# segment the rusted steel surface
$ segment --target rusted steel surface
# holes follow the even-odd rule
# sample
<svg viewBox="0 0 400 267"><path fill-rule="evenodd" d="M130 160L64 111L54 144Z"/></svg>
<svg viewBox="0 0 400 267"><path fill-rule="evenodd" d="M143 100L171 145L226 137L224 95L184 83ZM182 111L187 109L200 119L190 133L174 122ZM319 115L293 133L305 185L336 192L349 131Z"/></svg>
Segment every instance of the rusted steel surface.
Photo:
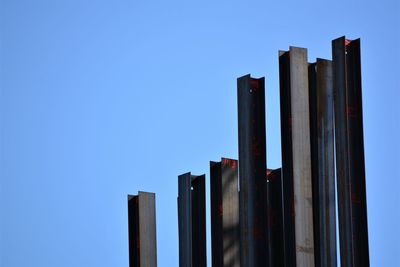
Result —
<svg viewBox="0 0 400 267"><path fill-rule="evenodd" d="M222 158L220 162L210 162L210 166L211 210L212 249L212 267L239 267L240 263L239 208L238 177L238 164L237 160Z"/></svg>
<svg viewBox="0 0 400 267"><path fill-rule="evenodd" d="M264 78L256 79L250 77L250 74L237 79L238 109L239 164L239 178L240 190L239 195L241 243L240 261L242 267L264 266L268 266L267 233L267 196L265 183L266 155L265 114L265 91Z"/></svg>
<svg viewBox="0 0 400 267"><path fill-rule="evenodd" d="M206 245L205 196L205 175L196 176L189 173L178 176L178 212L179 234L179 261L181 267L205 267L207 262L206 251Z"/></svg>
<svg viewBox="0 0 400 267"><path fill-rule="evenodd" d="M129 253L130 257L129 261L130 267L157 267L156 229L155 198L155 193L139 192L136 196L132 195L128 195L128 216L129 238Z"/></svg>
<svg viewBox="0 0 400 267"><path fill-rule="evenodd" d="M333 97L332 60L317 59L317 62L309 65L309 87L310 109L311 145L312 175L313 184L314 222L315 262L316 266L327 267L337 267L336 240L335 184L334 145L334 130Z"/></svg>
<svg viewBox="0 0 400 267"><path fill-rule="evenodd" d="M290 47L289 52L282 52L280 56L281 105L282 145L282 151L284 186L292 186L293 192L289 188L288 197L293 203L285 203L285 224L290 224L294 222L294 226L288 226L285 230L285 236L287 230L287 243L291 242L294 236L294 245L289 244L284 247L288 250L295 249L295 259L296 265L293 264L293 256L291 252L288 253L287 266L314 266L314 247L313 224L312 193L311 158L309 112L308 75L307 49L294 47ZM293 206L292 210L294 218L290 218L290 206Z"/></svg>
<svg viewBox="0 0 400 267"><path fill-rule="evenodd" d="M268 244L269 258L269 266L284 266L284 237L283 228L284 230L283 221L283 204L281 169L277 169L275 170L267 170L267 178L268 180L266 184L267 185L268 205L268 229L269 233L268 236L269 240Z"/></svg>
<svg viewBox="0 0 400 267"><path fill-rule="evenodd" d="M341 266L369 266L368 232L367 221L366 188L364 158L363 124L362 107L361 82L360 40L346 40L344 36L332 41L334 94L335 135L336 141L336 156L338 201Z"/></svg>

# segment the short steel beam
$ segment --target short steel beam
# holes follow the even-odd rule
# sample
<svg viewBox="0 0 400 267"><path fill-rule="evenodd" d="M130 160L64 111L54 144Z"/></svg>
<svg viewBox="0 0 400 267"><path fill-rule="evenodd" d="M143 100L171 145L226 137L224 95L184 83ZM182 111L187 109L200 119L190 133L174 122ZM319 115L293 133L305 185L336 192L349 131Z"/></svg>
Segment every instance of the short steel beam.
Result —
<svg viewBox="0 0 400 267"><path fill-rule="evenodd" d="M129 238L129 267L157 267L156 231L155 193L140 192L139 190L138 195L128 195L128 216Z"/></svg>
<svg viewBox="0 0 400 267"><path fill-rule="evenodd" d="M206 251L206 234L205 185L205 175L196 176L189 173L178 176L178 212L179 234L179 257L180 267L205 267L207 262Z"/></svg>
<svg viewBox="0 0 400 267"><path fill-rule="evenodd" d="M335 187L334 140L333 90L332 71L332 60L317 59L316 63L309 64L309 87L310 109L311 143L312 179L313 183L314 222L315 262L316 266L321 267L337 267L336 240L336 220Z"/></svg>
<svg viewBox="0 0 400 267"><path fill-rule="evenodd" d="M337 184L338 198L339 223L340 243L340 250L341 266L346 267L350 267L369 266L368 230L367 223L367 212L364 155L363 126L361 85L360 40L346 40L344 36L332 41L334 93L335 97L334 102L336 150Z"/></svg>
<svg viewBox="0 0 400 267"><path fill-rule="evenodd" d="M287 189L289 194L285 204L285 224L290 224L294 222L294 226L290 226L286 225L285 232L287 238L285 246L288 251L287 260L287 266L310 267L314 266L314 247L313 224L312 194L311 158L310 135L309 112L308 75L307 49L302 48L290 47L289 52L281 52L280 58L281 106L281 113L282 153L284 186L292 187L294 189ZM293 248L295 252L295 259L296 265L293 264L293 252ZM291 208L293 213L294 218L290 218L290 212ZM294 239L295 244L289 244ZM288 204L287 201L294 201Z"/></svg>
<svg viewBox="0 0 400 267"><path fill-rule="evenodd" d="M264 266L268 266L267 233L267 197L265 184L266 180L265 174L266 164L266 146L265 123L265 91L264 78L256 79L250 77L250 74L237 79L238 95L238 116L239 158L239 169L240 189L239 196L240 218L241 252L240 262L242 267Z"/></svg>
<svg viewBox="0 0 400 267"><path fill-rule="evenodd" d="M268 227L269 235L268 233L269 240L268 244L269 258L269 266L284 266L284 236L283 229L284 231L283 220L283 204L281 169L274 170L267 170L267 182L268 208Z"/></svg>
<svg viewBox="0 0 400 267"><path fill-rule="evenodd" d="M211 220L212 242L212 267L240 267L240 261L239 208L238 177L238 164L237 160L222 158L220 162L210 162L210 166L211 210Z"/></svg>

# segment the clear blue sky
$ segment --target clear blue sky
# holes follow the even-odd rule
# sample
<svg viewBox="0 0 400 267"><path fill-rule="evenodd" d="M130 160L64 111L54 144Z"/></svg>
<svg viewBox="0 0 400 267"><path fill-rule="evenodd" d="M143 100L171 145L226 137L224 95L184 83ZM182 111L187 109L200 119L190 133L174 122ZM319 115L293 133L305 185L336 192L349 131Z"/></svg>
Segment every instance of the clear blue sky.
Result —
<svg viewBox="0 0 400 267"><path fill-rule="evenodd" d="M400 170L400 103L399 83L400 7L397 1L245 1L158 1L115 0L111 1L55 0L0 0L0 112L1 117L0 206L0 267L79 267L128 266L127 194L140 190L157 192L157 230L159 267L178 266L177 206L177 175L189 171L209 174L209 160L217 160L222 156L237 158L236 78L248 73L257 77L266 75L268 167L275 168L281 165L279 117L278 51L291 45L309 48L309 61L314 61L316 57L331 58L331 40L344 35L351 39L360 37L362 41L362 69L370 255L372 266L400 266Z"/></svg>

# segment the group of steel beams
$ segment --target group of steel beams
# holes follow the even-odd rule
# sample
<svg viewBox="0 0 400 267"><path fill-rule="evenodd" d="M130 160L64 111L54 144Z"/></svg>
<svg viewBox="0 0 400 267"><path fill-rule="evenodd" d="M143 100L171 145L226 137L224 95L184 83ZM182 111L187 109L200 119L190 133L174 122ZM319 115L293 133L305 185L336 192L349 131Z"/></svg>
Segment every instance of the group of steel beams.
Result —
<svg viewBox="0 0 400 267"><path fill-rule="evenodd" d="M264 78L255 79L248 75L239 78L237 82L238 103L239 161L223 158L219 162L210 162L212 249L212 263L214 267L231 266L283 266L288 267L337 266L336 213L338 208L341 266L350 267L369 266L362 117L360 55L359 40L349 41L343 37L333 41L333 60L317 59L315 63L308 63L307 49L294 47L279 53L282 159L282 169L266 170L265 97ZM206 266L205 214L205 176L193 176L189 173L179 176L179 191L178 204L179 220L180 266Z"/></svg>
<svg viewBox="0 0 400 267"><path fill-rule="evenodd" d="M196 176L186 172L178 177L178 213L179 235L179 261L181 267L204 267L207 265L206 248L206 218L205 195L205 175Z"/></svg>
<svg viewBox="0 0 400 267"><path fill-rule="evenodd" d="M335 129L336 151L337 183L339 220L340 252L341 266L369 266L368 232L367 225L367 216L366 195L364 153L361 81L360 40L346 40L344 36L332 41L334 88Z"/></svg>
<svg viewBox="0 0 400 267"><path fill-rule="evenodd" d="M129 267L157 267L156 231L155 193L140 192L139 190L138 195L128 195L128 218L129 240Z"/></svg>

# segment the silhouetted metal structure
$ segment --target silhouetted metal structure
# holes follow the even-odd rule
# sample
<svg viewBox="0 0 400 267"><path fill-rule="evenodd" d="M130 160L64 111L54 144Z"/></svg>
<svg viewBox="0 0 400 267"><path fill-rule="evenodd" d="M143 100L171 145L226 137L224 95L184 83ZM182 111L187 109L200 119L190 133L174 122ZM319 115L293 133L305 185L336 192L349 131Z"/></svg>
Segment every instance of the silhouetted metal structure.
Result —
<svg viewBox="0 0 400 267"><path fill-rule="evenodd" d="M285 254L286 266L306 266L310 267L314 266L314 247L312 193L311 158L309 111L309 98L307 49L294 47L290 47L289 51L280 53L279 62L280 70L281 114L282 154L282 163L283 181L285 193L284 211L285 227Z"/></svg>
<svg viewBox="0 0 400 267"><path fill-rule="evenodd" d="M369 261L362 111L360 50L360 39L351 41L342 37L332 41L333 60L317 59L316 63L307 63L307 49L294 47L279 53L280 97L282 153L282 169L266 170L265 82L264 78L256 79L248 75L238 78L237 85L239 161L223 157L220 162L210 162L212 267L281 267L337 267L336 216L336 202L338 211L341 267L369 267ZM207 266L206 239L205 175L196 176L186 173L178 177L179 267L203 267ZM139 192L138 196L128 196L130 266L156 266L155 202L154 194Z"/></svg>
<svg viewBox="0 0 400 267"><path fill-rule="evenodd" d="M315 249L315 262L316 266L327 267L333 267L337 266L336 242L336 218L335 187L334 142L333 86L332 75L332 60L317 59L317 62L309 65L309 86L310 108L311 144L312 176L313 186L314 235Z"/></svg>
<svg viewBox="0 0 400 267"><path fill-rule="evenodd" d="M344 36L332 41L334 93L336 156L337 180L340 244L340 252L341 266L350 267L369 266L368 232L367 223L366 189L365 180L363 129L361 82L360 40L346 40Z"/></svg>
<svg viewBox="0 0 400 267"><path fill-rule="evenodd" d="M265 121L265 91L264 78L256 79L250 77L250 74L237 79L238 112L239 162L239 182L240 188L239 195L241 242L241 252L240 261L242 267L264 266L268 266L267 233L267 201L265 169L266 169L266 144Z"/></svg>
<svg viewBox="0 0 400 267"><path fill-rule="evenodd" d="M178 177L178 212L179 234L179 261L180 267L205 267L207 263L206 250L206 228L205 187L205 175L196 176L186 172Z"/></svg>
<svg viewBox="0 0 400 267"><path fill-rule="evenodd" d="M211 216L212 250L212 267L240 267L240 257L239 212L238 172L238 164L237 160L222 158L220 162L210 162L210 179L211 201Z"/></svg>
<svg viewBox="0 0 400 267"><path fill-rule="evenodd" d="M128 195L128 217L129 239L129 267L157 267L156 231L155 193L140 192L139 190L138 195Z"/></svg>

